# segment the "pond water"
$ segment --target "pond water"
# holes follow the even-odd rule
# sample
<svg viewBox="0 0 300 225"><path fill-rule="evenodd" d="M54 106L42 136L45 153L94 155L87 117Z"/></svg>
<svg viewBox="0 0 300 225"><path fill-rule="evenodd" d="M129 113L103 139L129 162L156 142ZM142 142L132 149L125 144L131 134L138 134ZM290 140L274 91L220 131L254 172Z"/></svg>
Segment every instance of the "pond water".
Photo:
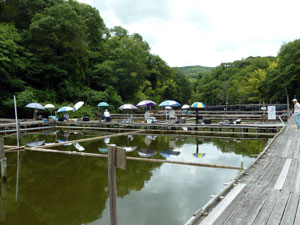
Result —
<svg viewBox="0 0 300 225"><path fill-rule="evenodd" d="M87 157L52 153L30 152L21 152L19 153L7 153L8 163L8 179L6 184L1 183L1 209L0 224L15 225L19 224L32 225L38 224L75 225L87 224L96 225L110 225L108 190L108 180L107 159L103 158ZM118 222L123 225L184 224L192 215L195 211L207 203L210 199L210 195L218 194L225 187L223 183L229 183L239 174L238 170L211 168L173 164L144 162L127 160L126 170L117 169L117 200ZM125 147L129 156L203 163L209 163L232 166L240 166L242 162L245 168L256 159L252 156L258 154L264 147L266 140L215 139L190 136L126 135L107 139L80 143L54 148L64 151L80 151L106 154L107 143ZM47 132L30 134L22 136L22 144L33 145L45 144L96 136L105 135L105 133L88 133L65 131L51 131ZM15 144L16 137L5 138L5 144Z"/></svg>

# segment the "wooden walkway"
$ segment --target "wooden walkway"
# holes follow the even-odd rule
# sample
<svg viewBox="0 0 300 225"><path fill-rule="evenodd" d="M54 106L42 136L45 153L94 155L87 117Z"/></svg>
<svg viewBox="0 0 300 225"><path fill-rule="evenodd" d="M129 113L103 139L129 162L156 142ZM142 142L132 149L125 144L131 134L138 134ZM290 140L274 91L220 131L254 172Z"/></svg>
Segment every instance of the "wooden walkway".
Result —
<svg viewBox="0 0 300 225"><path fill-rule="evenodd" d="M292 118L281 134L275 138L261 158L246 171L245 175L238 178L232 188L222 197L218 196L217 203L203 211L197 215L196 214L185 224L195 224L206 225L210 224L217 225L246 225L244 224L259 225L263 224L274 225L278 224L287 225L296 225L300 224L300 156L300 129L295 129L294 119Z"/></svg>

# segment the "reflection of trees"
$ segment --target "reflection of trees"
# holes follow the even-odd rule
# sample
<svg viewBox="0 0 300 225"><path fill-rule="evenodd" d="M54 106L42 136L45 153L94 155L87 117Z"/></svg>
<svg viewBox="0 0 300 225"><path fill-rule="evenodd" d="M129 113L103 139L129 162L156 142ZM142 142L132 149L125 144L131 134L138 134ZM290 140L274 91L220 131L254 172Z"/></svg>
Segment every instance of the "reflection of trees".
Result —
<svg viewBox="0 0 300 225"><path fill-rule="evenodd" d="M263 140L247 140L237 141L230 139L225 140L217 139L211 139L210 141L216 146L223 152L233 152L236 154L244 155L246 156L250 156L255 155L260 153L264 147L266 142Z"/></svg>
<svg viewBox="0 0 300 225"><path fill-rule="evenodd" d="M76 225L89 223L101 217L103 210L105 209L108 198L107 164L106 159L92 158L93 157L68 156L59 154L22 152L22 164L19 181L19 195L18 202L15 202L15 192L16 166L15 168L16 158L10 153L8 156L10 167L8 168L9 174L9 179L7 184L8 196L6 210L6 219L5 224L54 224L63 225L65 224ZM119 197L123 197L128 194L133 190L141 190L144 186L145 182L149 181L152 175L151 171L162 164L143 162L127 161L127 166L125 171L117 169L117 189Z"/></svg>

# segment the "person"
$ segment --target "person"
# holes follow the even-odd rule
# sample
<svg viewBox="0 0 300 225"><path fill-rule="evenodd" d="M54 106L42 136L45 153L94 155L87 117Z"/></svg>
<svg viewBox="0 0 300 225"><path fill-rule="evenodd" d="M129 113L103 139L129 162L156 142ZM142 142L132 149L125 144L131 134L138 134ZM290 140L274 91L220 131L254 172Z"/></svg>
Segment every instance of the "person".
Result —
<svg viewBox="0 0 300 225"><path fill-rule="evenodd" d="M69 120L69 115L67 111L64 115L64 120L68 120L67 121Z"/></svg>
<svg viewBox="0 0 300 225"><path fill-rule="evenodd" d="M145 122L147 123L147 120L149 120L151 116L150 112L148 111L146 111L144 115Z"/></svg>
<svg viewBox="0 0 300 225"><path fill-rule="evenodd" d="M300 129L300 105L297 101L297 99L293 99L292 101L294 105L294 112L296 124L297 125L296 129Z"/></svg>
<svg viewBox="0 0 300 225"><path fill-rule="evenodd" d="M109 112L108 109L105 109L104 116L106 122L110 122L111 121L111 117Z"/></svg>

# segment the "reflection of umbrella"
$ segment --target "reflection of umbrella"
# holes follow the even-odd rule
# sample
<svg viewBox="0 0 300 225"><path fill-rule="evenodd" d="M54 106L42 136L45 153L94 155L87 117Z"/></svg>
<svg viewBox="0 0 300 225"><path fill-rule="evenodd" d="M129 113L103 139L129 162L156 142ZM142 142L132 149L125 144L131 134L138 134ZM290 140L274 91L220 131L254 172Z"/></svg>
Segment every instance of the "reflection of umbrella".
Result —
<svg viewBox="0 0 300 225"><path fill-rule="evenodd" d="M58 110L57 112L63 112L72 111L73 109L74 108L67 106L65 106L59 109Z"/></svg>
<svg viewBox="0 0 300 225"><path fill-rule="evenodd" d="M104 138L104 142L105 144L109 144L110 140L110 138Z"/></svg>
<svg viewBox="0 0 300 225"><path fill-rule="evenodd" d="M127 109L137 109L137 107L131 104L124 104L119 107L120 110Z"/></svg>
<svg viewBox="0 0 300 225"><path fill-rule="evenodd" d="M73 143L74 147L79 151L83 151L86 149L78 143L76 142L77 143Z"/></svg>
<svg viewBox="0 0 300 225"><path fill-rule="evenodd" d="M25 106L25 107L29 108L40 109L44 109L42 110L46 109L40 104L38 103L30 103Z"/></svg>
<svg viewBox="0 0 300 225"><path fill-rule="evenodd" d="M156 151L155 151L151 149L142 149L138 151L138 154L142 157L151 157L156 154Z"/></svg>
<svg viewBox="0 0 300 225"><path fill-rule="evenodd" d="M45 140L41 140L43 141L38 141L26 143L27 146L34 147L40 146L44 144Z"/></svg>
<svg viewBox="0 0 300 225"><path fill-rule="evenodd" d="M58 142L61 143L67 142L69 140L63 139L59 139ZM68 144L64 144L64 146L68 146L73 144L71 143L66 143Z"/></svg>
<svg viewBox="0 0 300 225"><path fill-rule="evenodd" d="M52 104L47 104L43 107L45 108L50 109L52 109L56 107Z"/></svg>
<svg viewBox="0 0 300 225"><path fill-rule="evenodd" d="M169 151L164 151L160 152L161 155L166 158L170 157L171 155L176 156L177 156L181 153L178 151L173 151L167 150Z"/></svg>
<svg viewBox="0 0 300 225"><path fill-rule="evenodd" d="M150 100L145 100L140 102L135 106L140 107L151 107L155 105L156 105L156 103Z"/></svg>
<svg viewBox="0 0 300 225"><path fill-rule="evenodd" d="M191 107L188 105L184 105L183 104L182 109L189 109Z"/></svg>
<svg viewBox="0 0 300 225"><path fill-rule="evenodd" d="M100 104L99 102L97 106L100 107L108 107L110 105L108 103L104 102L100 102Z"/></svg>
<svg viewBox="0 0 300 225"><path fill-rule="evenodd" d="M84 103L83 101L80 101L76 103L73 108L73 111L77 111Z"/></svg>
<svg viewBox="0 0 300 225"><path fill-rule="evenodd" d="M197 158L200 158L205 156L205 153L193 153L193 156Z"/></svg>
<svg viewBox="0 0 300 225"><path fill-rule="evenodd" d="M132 152L138 147L134 146L122 146L124 147L120 147L126 150L126 152Z"/></svg>
<svg viewBox="0 0 300 225"><path fill-rule="evenodd" d="M198 116L198 110L199 108L202 109L206 108L205 104L204 104L201 102L196 102L192 104L191 107L196 109L196 124L198 124L199 117Z"/></svg>
<svg viewBox="0 0 300 225"><path fill-rule="evenodd" d="M99 152L104 154L108 152L108 149L106 148L98 148L98 150Z"/></svg>
<svg viewBox="0 0 300 225"><path fill-rule="evenodd" d="M180 107L181 105L177 102L173 100L165 100L167 101L163 101L162 104L161 102L159 106L166 107L167 106L176 107Z"/></svg>

